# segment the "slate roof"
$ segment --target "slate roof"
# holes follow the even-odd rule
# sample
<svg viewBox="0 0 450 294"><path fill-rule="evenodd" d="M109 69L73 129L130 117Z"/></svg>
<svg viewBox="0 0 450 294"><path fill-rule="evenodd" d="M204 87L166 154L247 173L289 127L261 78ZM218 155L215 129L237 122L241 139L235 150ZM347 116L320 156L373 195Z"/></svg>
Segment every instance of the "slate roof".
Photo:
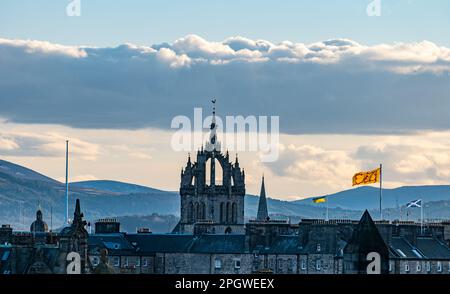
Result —
<svg viewBox="0 0 450 294"><path fill-rule="evenodd" d="M138 249L139 252L146 253L155 253L186 252L193 241L193 235L167 234L127 234L126 237L129 242Z"/></svg>
<svg viewBox="0 0 450 294"><path fill-rule="evenodd" d="M4 274L9 273L10 269L11 261L11 250L12 248L8 246L1 246L0 249L0 274Z"/></svg>
<svg viewBox="0 0 450 294"><path fill-rule="evenodd" d="M389 245L390 246L391 256L399 258L414 259L450 259L450 248L439 240L433 237L418 237L416 241L416 246L414 246L402 237L393 237ZM400 254L399 249L401 252Z"/></svg>
<svg viewBox="0 0 450 294"><path fill-rule="evenodd" d="M292 235L294 236L290 236L284 235L286 236L278 236L274 241L271 247L266 249L262 252L266 253L271 254L299 254L303 252L304 251L299 240L298 236Z"/></svg>
<svg viewBox="0 0 450 294"><path fill-rule="evenodd" d="M246 252L245 245L245 235L239 234L221 234L219 235L202 235L198 237L194 238L193 242L189 248L188 252L193 253L242 253Z"/></svg>
<svg viewBox="0 0 450 294"><path fill-rule="evenodd" d="M109 254L113 255L118 254L126 255L128 251L128 253L134 252L135 249L130 242L126 239L124 234L120 233L114 233L110 234L97 234L89 235L88 242L89 247L92 248L97 247L102 248L106 248Z"/></svg>
<svg viewBox="0 0 450 294"><path fill-rule="evenodd" d="M390 256L403 258L410 259L414 259L423 258L423 255L417 250L416 250L417 254L413 251L415 248L408 242L403 238L401 237L393 237L390 242L389 244L390 250Z"/></svg>
<svg viewBox="0 0 450 294"><path fill-rule="evenodd" d="M418 237L416 243L417 241L417 243L416 247L423 253L426 258L433 259L450 259L450 248L446 245L440 241L435 238L425 237Z"/></svg>

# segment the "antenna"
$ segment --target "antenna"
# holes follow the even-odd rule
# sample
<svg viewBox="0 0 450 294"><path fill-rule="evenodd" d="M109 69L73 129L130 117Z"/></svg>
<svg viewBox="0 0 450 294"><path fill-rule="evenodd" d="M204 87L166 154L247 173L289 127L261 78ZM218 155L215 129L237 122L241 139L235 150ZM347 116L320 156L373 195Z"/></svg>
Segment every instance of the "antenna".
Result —
<svg viewBox="0 0 450 294"><path fill-rule="evenodd" d="M66 212L65 223L68 224L69 222L69 211L68 204L69 206L69 201L68 196L69 198L68 191L68 158L69 142L70 141L66 140L66 164L65 183L65 187L66 205Z"/></svg>

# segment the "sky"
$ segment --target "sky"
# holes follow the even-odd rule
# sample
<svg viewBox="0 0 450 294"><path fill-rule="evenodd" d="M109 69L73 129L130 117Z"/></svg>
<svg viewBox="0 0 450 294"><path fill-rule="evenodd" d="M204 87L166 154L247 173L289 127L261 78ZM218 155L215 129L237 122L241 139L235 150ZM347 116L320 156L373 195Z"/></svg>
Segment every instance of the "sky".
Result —
<svg viewBox="0 0 450 294"><path fill-rule="evenodd" d="M381 16L367 16L366 6L372 1L81 1L81 16L66 16L66 6L72 1L14 1L0 0L0 158L24 165L59 180L64 180L64 140L71 140L71 180L111 179L130 182L173 191L178 190L180 169L186 163L188 151L176 152L170 144L174 133L170 121L177 115L193 116L194 107L202 107L206 117L210 111L210 98L217 97L217 115L280 116L279 159L274 162L263 162L259 153L250 151L231 152L233 158L238 153L240 164L246 169L247 193L257 194L263 172L269 197L291 199L321 195L351 188L351 176L357 171L374 168L383 162L385 187L428 184L447 184L450 180L450 67L450 1L405 1L381 0Z"/></svg>

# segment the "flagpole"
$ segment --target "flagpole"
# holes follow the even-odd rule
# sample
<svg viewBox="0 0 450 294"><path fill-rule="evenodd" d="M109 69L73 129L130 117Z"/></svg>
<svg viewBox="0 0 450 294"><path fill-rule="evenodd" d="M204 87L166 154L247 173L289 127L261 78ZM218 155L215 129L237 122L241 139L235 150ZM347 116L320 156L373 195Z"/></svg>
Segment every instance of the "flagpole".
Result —
<svg viewBox="0 0 450 294"><path fill-rule="evenodd" d="M382 164L380 164L380 183L379 200L380 217L380 221L381 220L383 219L382 210Z"/></svg>
<svg viewBox="0 0 450 294"><path fill-rule="evenodd" d="M423 235L423 202L421 199L420 203L421 201L421 207L420 205L421 209L421 235Z"/></svg>
<svg viewBox="0 0 450 294"><path fill-rule="evenodd" d="M326 199L326 221L329 221L329 211L328 206L329 208L328 203L328 196Z"/></svg>

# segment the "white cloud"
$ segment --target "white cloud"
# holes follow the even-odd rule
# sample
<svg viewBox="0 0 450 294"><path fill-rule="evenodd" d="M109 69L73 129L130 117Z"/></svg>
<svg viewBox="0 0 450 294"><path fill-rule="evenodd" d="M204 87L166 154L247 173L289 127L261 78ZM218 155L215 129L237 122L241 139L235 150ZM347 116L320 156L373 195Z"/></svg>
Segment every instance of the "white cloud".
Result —
<svg viewBox="0 0 450 294"><path fill-rule="evenodd" d="M325 185L328 189L331 188L338 189L350 181L352 175L358 168L355 160L351 158L347 152L340 150L326 150L320 147L309 145L304 145L298 146L291 144L285 146L281 144L279 160L273 163L264 164L268 167L278 176L287 177L299 182L312 183L317 186Z"/></svg>
<svg viewBox="0 0 450 294"><path fill-rule="evenodd" d="M12 150L17 149L20 147L14 140L10 138L4 137L0 135L0 150Z"/></svg>
<svg viewBox="0 0 450 294"><path fill-rule="evenodd" d="M63 157L65 154L65 140L68 138L56 132L38 133L34 133L17 131L3 131L2 129L8 125L0 125L0 155L7 156L22 156L33 157L37 156L50 157ZM99 146L96 145L77 138L72 137L70 140L70 152L72 156L87 160L96 160L99 154Z"/></svg>
<svg viewBox="0 0 450 294"><path fill-rule="evenodd" d="M57 44L50 43L50 42L34 40L18 40L4 39L0 38L0 47L13 47L24 51L29 54L59 55L76 58L80 58L88 56L82 47L76 46L68 46Z"/></svg>

